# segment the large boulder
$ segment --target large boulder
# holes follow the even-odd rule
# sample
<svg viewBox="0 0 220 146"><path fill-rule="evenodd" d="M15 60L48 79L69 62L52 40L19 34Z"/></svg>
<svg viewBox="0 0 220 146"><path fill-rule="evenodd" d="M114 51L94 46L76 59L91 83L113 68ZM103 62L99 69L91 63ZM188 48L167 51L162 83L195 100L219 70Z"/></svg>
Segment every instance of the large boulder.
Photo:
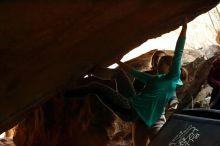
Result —
<svg viewBox="0 0 220 146"><path fill-rule="evenodd" d="M150 38L156 37L166 32L173 30L182 24L183 17L187 15L189 20L193 19L197 16L207 11L218 4L220 0L202 0L198 1L186 0L180 0L176 1L170 0L158 0L154 1L146 0L128 0L116 1L104 0L106 1L86 0L81 1L75 0L45 0L47 1L39 0L4 0L0 2L0 69L0 96L1 100L0 105L0 133L14 125L26 114L39 105L46 101L55 94L67 86L69 82L73 82L94 66L101 63L109 64L114 62L114 57L122 55Z"/></svg>

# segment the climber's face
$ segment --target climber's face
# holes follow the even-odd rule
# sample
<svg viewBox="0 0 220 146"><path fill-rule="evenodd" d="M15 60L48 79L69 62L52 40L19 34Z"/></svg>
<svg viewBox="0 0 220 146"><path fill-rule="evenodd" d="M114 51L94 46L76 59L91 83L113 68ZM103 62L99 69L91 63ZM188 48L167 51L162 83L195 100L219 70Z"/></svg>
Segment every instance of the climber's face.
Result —
<svg viewBox="0 0 220 146"><path fill-rule="evenodd" d="M158 72L163 74L167 74L169 72L170 68L172 65L172 58L174 57L170 56L166 55L167 56L162 56L159 61L158 66Z"/></svg>
<svg viewBox="0 0 220 146"><path fill-rule="evenodd" d="M167 74L168 73L170 69L170 65L165 64L167 63L162 63L158 68L158 72L162 74Z"/></svg>

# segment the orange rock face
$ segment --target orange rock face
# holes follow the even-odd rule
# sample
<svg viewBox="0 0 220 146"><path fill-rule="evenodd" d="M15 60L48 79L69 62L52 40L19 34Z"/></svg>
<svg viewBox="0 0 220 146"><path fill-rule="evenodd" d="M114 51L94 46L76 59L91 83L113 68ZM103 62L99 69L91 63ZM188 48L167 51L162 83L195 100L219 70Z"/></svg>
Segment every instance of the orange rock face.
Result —
<svg viewBox="0 0 220 146"><path fill-rule="evenodd" d="M89 97L85 100L64 99L61 97L54 97L40 107L37 108L22 121L18 125L15 132L14 141L17 146L103 146L107 145L109 139L107 131L112 125L114 118L113 114L102 104L98 100L96 97Z"/></svg>

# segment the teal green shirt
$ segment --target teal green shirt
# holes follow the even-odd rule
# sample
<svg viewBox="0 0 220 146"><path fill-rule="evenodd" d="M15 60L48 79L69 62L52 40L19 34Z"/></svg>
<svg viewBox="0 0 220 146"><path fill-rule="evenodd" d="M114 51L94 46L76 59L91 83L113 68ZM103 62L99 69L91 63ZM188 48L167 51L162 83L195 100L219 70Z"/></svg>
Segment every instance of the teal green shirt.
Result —
<svg viewBox="0 0 220 146"><path fill-rule="evenodd" d="M133 76L138 79L142 82L146 84L150 84L141 93L133 97L130 101L132 106L136 111L141 118L145 123L147 125L150 127L158 121L160 117L164 110L164 108L173 97L173 96L176 91L177 87L181 86L183 84L180 78L181 72L181 60L183 52L185 41L185 37L179 37L176 46L170 72L167 74L152 75L134 70L131 74Z"/></svg>

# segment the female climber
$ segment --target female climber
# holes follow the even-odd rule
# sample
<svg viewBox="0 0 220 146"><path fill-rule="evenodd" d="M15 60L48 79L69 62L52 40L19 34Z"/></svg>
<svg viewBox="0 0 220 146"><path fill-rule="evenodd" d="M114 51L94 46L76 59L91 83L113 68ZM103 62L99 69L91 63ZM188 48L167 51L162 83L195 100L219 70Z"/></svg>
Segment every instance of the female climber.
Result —
<svg viewBox="0 0 220 146"><path fill-rule="evenodd" d="M171 98L170 96L170 99L172 100L169 101L167 106L163 108L165 109L164 110L161 116L158 121L154 123L151 127L146 126L142 120L136 121L134 122L133 127L133 133L132 131L133 140L135 144L135 146L145 146L149 144L162 127L165 124L166 120L165 114L172 114L172 112L177 108L178 102L179 104L175 91ZM156 51L153 56L151 61L152 67L153 68L149 71L143 72L153 75L155 75L163 73L163 69L165 65L165 68L167 65L171 66L172 64L172 62L173 56L168 55L167 56L165 52L161 51ZM143 86L145 85L138 80L135 80L133 84L136 92L137 94L141 92L143 89L144 88L148 88ZM180 77L182 81L187 81L188 75L187 69L181 68L181 77ZM147 84L144 86L148 86L148 84Z"/></svg>
<svg viewBox="0 0 220 146"><path fill-rule="evenodd" d="M84 97L89 94L93 94L97 95L101 102L117 115L123 120L127 121L131 121L142 120L149 128L158 121L162 114L164 110L164 108L172 98L177 88L183 84L180 78L181 74L181 60L184 48L185 40L187 25L186 20L182 27L182 29L177 42L171 66L168 64L163 64L163 67L161 67L160 74L155 75L151 75L146 73L139 72L133 69L129 66L119 61L116 63L122 68L116 70L115 76L120 75L119 82L116 77L118 91L113 89L108 86L98 82L91 82L85 85L64 92L64 97L70 98L73 97ZM125 72L129 73L136 78L147 85L140 93L136 95L135 91L130 81Z"/></svg>

